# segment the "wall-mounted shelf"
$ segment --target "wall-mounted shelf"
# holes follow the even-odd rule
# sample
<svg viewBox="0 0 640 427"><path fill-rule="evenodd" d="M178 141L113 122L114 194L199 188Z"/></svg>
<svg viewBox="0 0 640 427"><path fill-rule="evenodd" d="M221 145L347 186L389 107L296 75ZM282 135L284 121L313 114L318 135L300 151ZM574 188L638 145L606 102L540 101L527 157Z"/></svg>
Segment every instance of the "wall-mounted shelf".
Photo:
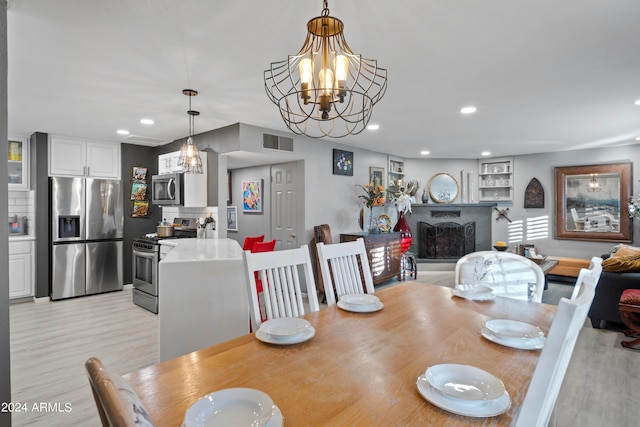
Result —
<svg viewBox="0 0 640 427"><path fill-rule="evenodd" d="M396 160L389 160L388 184L386 185L391 189L396 188L402 185L405 176L404 169L404 162Z"/></svg>
<svg viewBox="0 0 640 427"><path fill-rule="evenodd" d="M479 160L479 178L478 180L479 202L513 202L513 158L497 158L495 159Z"/></svg>

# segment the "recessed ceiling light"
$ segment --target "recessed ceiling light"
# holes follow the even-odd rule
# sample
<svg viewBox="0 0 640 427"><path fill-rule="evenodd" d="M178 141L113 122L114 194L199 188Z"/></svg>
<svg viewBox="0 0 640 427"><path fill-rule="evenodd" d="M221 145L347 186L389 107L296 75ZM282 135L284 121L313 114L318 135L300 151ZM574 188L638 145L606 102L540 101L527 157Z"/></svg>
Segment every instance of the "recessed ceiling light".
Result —
<svg viewBox="0 0 640 427"><path fill-rule="evenodd" d="M640 141L640 137L636 137L635 139L636 141Z"/></svg>
<svg viewBox="0 0 640 427"><path fill-rule="evenodd" d="M635 101L634 104L634 105L639 106L640 106L640 99L639 99Z"/></svg>
<svg viewBox="0 0 640 427"><path fill-rule="evenodd" d="M477 112L477 108L474 106L467 106L462 108L461 107L460 113L463 114L467 115L476 113Z"/></svg>
<svg viewBox="0 0 640 427"><path fill-rule="evenodd" d="M431 153L427 150L424 150L419 153L422 155L428 155Z"/></svg>
<svg viewBox="0 0 640 427"><path fill-rule="evenodd" d="M152 125L154 124L154 120L146 118L144 118L140 120L140 123L147 125Z"/></svg>
<svg viewBox="0 0 640 427"><path fill-rule="evenodd" d="M490 156L491 154L492 153L488 151L484 151L480 154L483 156Z"/></svg>
<svg viewBox="0 0 640 427"><path fill-rule="evenodd" d="M368 130L377 130L379 129L379 125L377 124L369 124L367 127Z"/></svg>
<svg viewBox="0 0 640 427"><path fill-rule="evenodd" d="M121 135L129 135L130 132L128 130L120 129L116 131L118 132L117 133Z"/></svg>

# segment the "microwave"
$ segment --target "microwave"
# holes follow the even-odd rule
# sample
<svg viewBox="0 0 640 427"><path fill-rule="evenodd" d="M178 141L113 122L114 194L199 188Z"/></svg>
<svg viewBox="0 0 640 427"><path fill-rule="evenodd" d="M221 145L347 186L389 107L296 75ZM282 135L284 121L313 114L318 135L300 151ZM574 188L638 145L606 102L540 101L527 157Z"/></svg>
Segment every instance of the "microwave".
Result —
<svg viewBox="0 0 640 427"><path fill-rule="evenodd" d="M152 179L151 193L152 197L152 204L166 206L179 206L183 205L184 195L184 175L181 173L169 173L171 174L153 175Z"/></svg>

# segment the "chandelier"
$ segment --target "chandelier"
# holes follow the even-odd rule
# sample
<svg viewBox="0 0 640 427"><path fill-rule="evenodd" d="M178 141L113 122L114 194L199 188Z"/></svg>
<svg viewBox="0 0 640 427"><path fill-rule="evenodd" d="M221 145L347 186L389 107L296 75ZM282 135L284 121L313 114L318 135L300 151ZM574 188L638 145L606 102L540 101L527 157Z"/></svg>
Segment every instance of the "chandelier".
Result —
<svg viewBox="0 0 640 427"><path fill-rule="evenodd" d="M592 173L591 175L591 179L586 186L587 191L590 192L597 192L601 191L600 183L598 182L596 178L597 174Z"/></svg>
<svg viewBox="0 0 640 427"><path fill-rule="evenodd" d="M321 16L311 19L307 24L308 36L297 55L290 55L287 60L271 63L271 67L264 71L265 89L271 101L279 107L280 113L288 128L295 133L315 138L328 137L339 138L351 134L358 134L365 129L371 117L373 107L384 95L387 85L387 70L378 66L376 60L363 58L351 51L343 35L343 21L329 15L328 2L324 0Z"/></svg>
<svg viewBox="0 0 640 427"><path fill-rule="evenodd" d="M182 166L185 173L203 173L202 168L202 163L197 146L193 144L193 136L195 132L195 116L198 116L200 113L191 109L191 100L193 96L197 96L198 94L197 90L188 89L184 89L182 94L189 96L189 109L187 113L189 116L189 130L188 137L181 149L180 155L178 159L178 166Z"/></svg>

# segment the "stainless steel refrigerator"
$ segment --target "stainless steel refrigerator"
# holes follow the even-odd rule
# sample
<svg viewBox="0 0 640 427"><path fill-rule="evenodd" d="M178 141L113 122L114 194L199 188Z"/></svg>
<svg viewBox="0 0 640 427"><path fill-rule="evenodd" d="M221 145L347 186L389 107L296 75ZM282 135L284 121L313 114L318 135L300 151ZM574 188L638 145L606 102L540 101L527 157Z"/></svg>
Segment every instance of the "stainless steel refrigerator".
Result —
<svg viewBox="0 0 640 427"><path fill-rule="evenodd" d="M123 198L121 181L87 178L51 177L50 182L51 256L51 296L53 300L120 290L123 286Z"/></svg>

